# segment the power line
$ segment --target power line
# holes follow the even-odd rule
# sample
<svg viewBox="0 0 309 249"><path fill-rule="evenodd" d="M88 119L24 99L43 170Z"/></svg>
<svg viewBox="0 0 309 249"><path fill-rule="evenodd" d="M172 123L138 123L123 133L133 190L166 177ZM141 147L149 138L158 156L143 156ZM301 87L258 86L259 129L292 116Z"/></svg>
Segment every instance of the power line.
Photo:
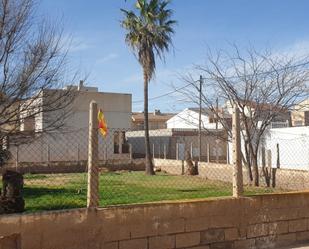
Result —
<svg viewBox="0 0 309 249"><path fill-rule="evenodd" d="M275 70L263 72L256 74L256 75L260 75L272 73L280 71L287 69L296 68L302 66L309 65L309 62L303 62L305 63L296 64L298 65L284 67L277 70ZM156 96L148 99L148 101L156 100L157 99L168 96L193 84L191 83L188 84L182 87L178 88L174 90L161 95ZM232 76L228 77L224 77L227 79L239 79L242 77L238 76ZM143 103L145 101L143 100L132 101L133 104L139 103ZM205 80L212 80L212 78L203 77L202 79ZM252 76L255 74L249 74L248 77ZM193 82L199 82L199 80L195 81Z"/></svg>
<svg viewBox="0 0 309 249"><path fill-rule="evenodd" d="M191 85L193 84L191 83L188 84L182 87L178 88L174 90L161 95L150 98L147 100L153 100L157 99L170 95ZM139 100L138 101L134 101L131 103L141 103L145 100Z"/></svg>

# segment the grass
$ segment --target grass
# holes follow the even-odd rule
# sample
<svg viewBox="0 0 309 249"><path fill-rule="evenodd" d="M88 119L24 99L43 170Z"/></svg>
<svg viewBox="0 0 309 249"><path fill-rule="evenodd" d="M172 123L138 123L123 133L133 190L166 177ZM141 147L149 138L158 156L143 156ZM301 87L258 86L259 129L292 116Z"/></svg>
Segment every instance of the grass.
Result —
<svg viewBox="0 0 309 249"><path fill-rule="evenodd" d="M112 205L140 203L168 200L180 200L211 197L228 196L232 195L232 184L202 179L196 176L176 176L160 173L154 176L147 176L142 172L110 172L101 174L99 179L100 183L100 206L104 207ZM24 194L26 206L26 211L51 210L86 207L87 183L87 175L84 173L76 173L74 174L44 174L34 175L28 174L24 176ZM271 189L250 187L246 189L246 194L256 194L268 192Z"/></svg>

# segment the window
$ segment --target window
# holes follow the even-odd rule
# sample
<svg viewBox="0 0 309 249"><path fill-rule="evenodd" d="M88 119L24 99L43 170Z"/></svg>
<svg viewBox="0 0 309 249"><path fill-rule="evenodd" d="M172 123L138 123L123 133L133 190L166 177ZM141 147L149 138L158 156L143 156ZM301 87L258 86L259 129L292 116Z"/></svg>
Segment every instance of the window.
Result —
<svg viewBox="0 0 309 249"><path fill-rule="evenodd" d="M113 136L114 138L113 137L114 141L114 154L119 154L119 131L115 131Z"/></svg>
<svg viewBox="0 0 309 249"><path fill-rule="evenodd" d="M294 126L303 126L303 121L301 120L298 120L294 121Z"/></svg>
<svg viewBox="0 0 309 249"><path fill-rule="evenodd" d="M129 152L129 145L126 138L125 131L115 131L114 134L114 154L130 153Z"/></svg>
<svg viewBox="0 0 309 249"><path fill-rule="evenodd" d="M129 153L129 145L127 141L125 131L122 131L122 153Z"/></svg>

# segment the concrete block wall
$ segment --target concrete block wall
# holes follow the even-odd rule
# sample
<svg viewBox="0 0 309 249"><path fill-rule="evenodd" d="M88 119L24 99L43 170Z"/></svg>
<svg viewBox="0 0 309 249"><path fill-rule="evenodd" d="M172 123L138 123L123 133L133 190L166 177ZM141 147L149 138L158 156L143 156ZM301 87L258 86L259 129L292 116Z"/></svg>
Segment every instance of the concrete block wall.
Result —
<svg viewBox="0 0 309 249"><path fill-rule="evenodd" d="M309 171L301 170L281 169L277 169L276 174L276 187L281 189L288 190L304 190L309 189ZM229 164L209 163L203 162L199 164L199 176L210 180L214 180L232 183L233 170L233 166ZM182 172L182 160L154 159L155 166L160 168L168 173L173 174L180 175ZM244 184L249 184L248 172L244 167L243 170L243 178ZM266 186L265 180L263 176L260 176L260 182L261 186Z"/></svg>
<svg viewBox="0 0 309 249"><path fill-rule="evenodd" d="M309 192L302 193L277 194L240 198L221 198L183 202L151 203L153 204L134 205L101 209L81 209L33 214L0 216L0 236L6 237L15 234L20 237L21 249L157 249L233 249L281 248L288 245L300 243L309 242Z"/></svg>

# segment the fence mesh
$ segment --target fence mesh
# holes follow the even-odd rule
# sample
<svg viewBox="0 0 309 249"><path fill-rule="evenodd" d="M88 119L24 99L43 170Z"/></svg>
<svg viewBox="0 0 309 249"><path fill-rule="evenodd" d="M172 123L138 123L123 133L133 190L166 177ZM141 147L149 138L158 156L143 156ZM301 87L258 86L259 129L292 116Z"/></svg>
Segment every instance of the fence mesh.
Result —
<svg viewBox="0 0 309 249"><path fill-rule="evenodd" d="M150 151L156 175L145 175L145 140L144 131L134 131L122 129L109 129L106 137L98 136L98 146L97 155L99 170L99 206L104 207L113 205L151 202L169 200L181 200L232 195L233 165L232 145L218 133L201 133L201 144L199 144L199 136L197 130L150 130ZM27 138L27 143L18 144L19 137L11 138L8 146L12 156L2 171L9 169L22 173L24 178L24 188L25 210L30 211L86 207L87 198L88 128L68 132L61 132L38 134ZM254 184L254 167L251 166L251 175L248 164L243 164L243 182L245 189L245 195L269 193L284 191L309 189L309 133L287 134L289 128L276 129L264 140L257 156L258 172L258 184ZM286 132L283 136L280 132Z"/></svg>
<svg viewBox="0 0 309 249"><path fill-rule="evenodd" d="M87 175L88 135L88 128L68 132L38 133L29 135L19 134L9 139L9 143L10 159L2 170L3 172L7 169L19 172L23 174L24 182L23 194L25 202L25 210L27 211L60 209L69 208L86 207L87 189Z"/></svg>

